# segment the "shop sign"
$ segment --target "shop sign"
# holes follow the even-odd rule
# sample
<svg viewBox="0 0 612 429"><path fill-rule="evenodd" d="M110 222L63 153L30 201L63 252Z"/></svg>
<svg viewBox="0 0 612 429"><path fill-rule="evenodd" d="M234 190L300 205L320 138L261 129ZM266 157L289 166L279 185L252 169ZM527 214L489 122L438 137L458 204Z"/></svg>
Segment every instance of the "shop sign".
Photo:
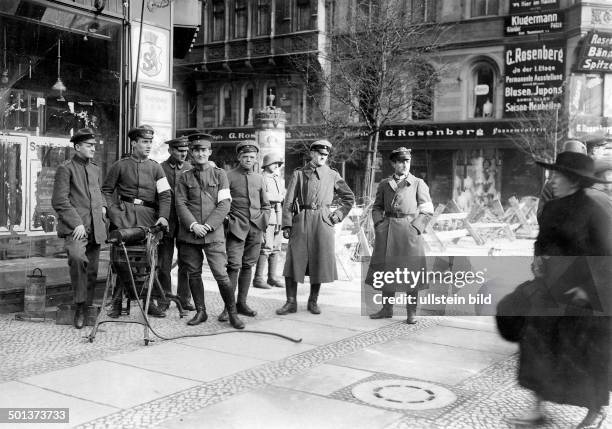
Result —
<svg viewBox="0 0 612 429"><path fill-rule="evenodd" d="M564 14L558 10L553 12L549 12L530 14L506 16L504 22L504 32L505 36L515 36L539 34L559 31L563 30Z"/></svg>
<svg viewBox="0 0 612 429"><path fill-rule="evenodd" d="M571 138L575 138L579 139L595 135L602 135L612 139L612 118L597 116L581 115L577 115L570 118L570 125L568 135Z"/></svg>
<svg viewBox="0 0 612 429"><path fill-rule="evenodd" d="M559 7L559 0L510 0L510 14L530 12L545 10L556 9Z"/></svg>
<svg viewBox="0 0 612 429"><path fill-rule="evenodd" d="M590 31L583 40L583 45L577 60L575 67L575 71L579 72L594 73L612 73L612 33L608 33L597 31Z"/></svg>
<svg viewBox="0 0 612 429"><path fill-rule="evenodd" d="M148 82L166 86L170 86L170 60L169 37L169 31L155 27L146 24L142 26L142 38L139 38L141 25L135 22L132 31L132 77L135 81L137 75L139 82ZM138 58L138 43L140 39L140 58Z"/></svg>
<svg viewBox="0 0 612 429"><path fill-rule="evenodd" d="M565 56L564 41L542 41L534 43L506 46L505 53L505 65L504 112L508 114L522 113L527 114L535 114L539 112L552 111L561 108L564 91L565 67Z"/></svg>
<svg viewBox="0 0 612 429"><path fill-rule="evenodd" d="M161 162L168 158L168 148L165 142L174 138L175 96L175 90L170 88L164 88L147 85L141 85L139 90L138 99L138 120L139 124L146 124L152 126L155 131L153 141L150 158L156 161Z"/></svg>

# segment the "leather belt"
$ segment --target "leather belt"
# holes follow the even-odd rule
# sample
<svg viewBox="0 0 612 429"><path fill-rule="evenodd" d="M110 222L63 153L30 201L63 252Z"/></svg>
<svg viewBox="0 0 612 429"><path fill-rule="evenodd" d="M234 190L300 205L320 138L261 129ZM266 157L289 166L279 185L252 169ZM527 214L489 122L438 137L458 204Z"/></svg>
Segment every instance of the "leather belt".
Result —
<svg viewBox="0 0 612 429"><path fill-rule="evenodd" d="M300 210L316 210L320 209L324 207L330 207L330 205L323 205L314 203L312 204L304 205L300 205Z"/></svg>
<svg viewBox="0 0 612 429"><path fill-rule="evenodd" d="M136 205L143 205L143 206L155 209L159 208L158 207L157 203L145 201L137 198L133 198L124 196L122 196L119 198L123 201L135 204Z"/></svg>
<svg viewBox="0 0 612 429"><path fill-rule="evenodd" d="M397 213L389 212L385 212L385 217L394 218L405 218L414 217L414 215L412 214Z"/></svg>

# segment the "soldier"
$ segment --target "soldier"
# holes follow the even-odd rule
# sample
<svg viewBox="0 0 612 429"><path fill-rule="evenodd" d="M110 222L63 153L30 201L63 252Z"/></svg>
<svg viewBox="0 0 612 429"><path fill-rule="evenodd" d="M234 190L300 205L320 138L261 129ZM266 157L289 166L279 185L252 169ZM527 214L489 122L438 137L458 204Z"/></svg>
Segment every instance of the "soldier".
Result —
<svg viewBox="0 0 612 429"><path fill-rule="evenodd" d="M131 129L128 133L132 148L132 155L128 158L123 158L112 165L102 187L102 191L107 201L108 215L112 227L121 229L139 226L144 227L149 227L154 224L168 227L168 219L170 215L171 190L162 167L155 161L148 159L151 149L154 130L148 124ZM113 317L119 317L121 313L123 284L121 278L129 277L130 273L119 273L118 280L113 296L113 307L108 316ZM157 317L165 317L165 313L160 310L151 302L149 306L148 314ZM116 190L117 198L112 198Z"/></svg>
<svg viewBox="0 0 612 429"><path fill-rule="evenodd" d="M372 217L375 228L375 240L373 253L366 278L366 284L372 285L374 272L396 272L396 268L407 268L416 273L426 266L423 233L433 213L433 205L427 184L421 179L410 174L411 150L401 147L392 151L390 158L395 171L392 176L381 181L378 186L372 210ZM393 305L390 299L400 287L407 291L407 324L416 324L417 295L418 289L423 284L415 285L389 283L382 286L382 296L383 308L369 317L373 319L391 318L393 314Z"/></svg>
<svg viewBox="0 0 612 429"><path fill-rule="evenodd" d="M264 180L261 174L254 172L254 167L259 149L256 141L249 140L238 143L236 149L240 165L229 171L228 176L232 201L228 217L227 236L227 249L228 263L227 270L233 290L238 286L238 291L236 307L239 314L254 317L257 313L248 306L246 301L252 277L252 270L257 261L261 245L263 233L266 229L270 210L270 205L266 196ZM227 312L225 309L217 320L222 321L227 321Z"/></svg>
<svg viewBox="0 0 612 429"><path fill-rule="evenodd" d="M311 161L305 166L294 171L288 186L283 209L282 225L284 237L290 239L283 274L285 278L287 303L275 312L280 315L297 312L297 283L303 283L305 275L309 275L311 286L307 309L313 314L321 314L317 301L321 283L334 282L337 278L334 225L341 222L351 209L355 201L354 195L339 173L325 165L332 147L328 140L320 140L311 144L310 149ZM340 199L340 207L331 213L330 207L335 194Z"/></svg>
<svg viewBox="0 0 612 429"><path fill-rule="evenodd" d="M235 329L244 329L244 324L237 315L234 293L226 269L227 259L225 249L225 236L223 222L229 212L231 199L228 179L224 170L211 165L208 161L211 151L212 136L201 133L189 135L191 153L195 167L182 175L178 183L176 199L176 209L180 221L178 235L179 259L184 265L192 295L195 302L197 312L187 325L197 325L207 320L203 283L202 278L203 250L221 294L230 323Z"/></svg>
<svg viewBox="0 0 612 429"><path fill-rule="evenodd" d="M264 155L262 168L262 172L265 182L267 196L271 206L271 212L256 268L253 286L257 288L268 289L272 286L279 287L284 287L284 284L279 281L276 276L281 247L282 205L285 191L283 182L279 176L279 169L283 163L281 156L274 152ZM267 284L266 281L266 268L267 270Z"/></svg>
<svg viewBox="0 0 612 429"><path fill-rule="evenodd" d="M52 198L52 205L59 217L57 231L59 237L65 239L71 282L74 294L75 312L73 323L76 329L80 329L84 326L88 307L92 305L97 277L100 247L107 237L104 220L106 213L106 203L100 190L100 172L98 167L93 161L96 141L92 129L85 128L77 131L70 140L73 144L76 152L72 159L65 162L57 168Z"/></svg>
<svg viewBox="0 0 612 429"><path fill-rule="evenodd" d="M170 156L167 160L161 163L161 165L171 188L172 196L168 230L158 247L159 263L159 268L158 275L160 283L166 294L172 293L171 282L171 270L176 238L178 234L178 220L175 203L178 180L182 174L192 168L191 164L186 160L189 142L186 136L167 141ZM190 303L191 295L187 278L183 264L180 258L178 260L178 277L177 296L183 308L188 311L195 311L194 306ZM160 310L164 311L168 308L169 302L167 300L159 306Z"/></svg>

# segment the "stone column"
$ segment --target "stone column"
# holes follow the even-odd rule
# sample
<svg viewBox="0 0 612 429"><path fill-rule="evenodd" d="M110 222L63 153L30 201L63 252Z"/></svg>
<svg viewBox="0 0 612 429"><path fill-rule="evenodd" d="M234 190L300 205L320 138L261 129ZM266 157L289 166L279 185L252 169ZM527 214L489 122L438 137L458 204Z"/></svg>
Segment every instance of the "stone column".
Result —
<svg viewBox="0 0 612 429"><path fill-rule="evenodd" d="M255 114L254 122L255 132L255 138L260 148L259 166L261 166L264 156L270 153L275 152L281 155L282 159L285 160L286 147L285 142L285 135L286 113L279 108L272 106L273 96L271 96L270 104ZM279 172L281 178L284 177L284 163Z"/></svg>

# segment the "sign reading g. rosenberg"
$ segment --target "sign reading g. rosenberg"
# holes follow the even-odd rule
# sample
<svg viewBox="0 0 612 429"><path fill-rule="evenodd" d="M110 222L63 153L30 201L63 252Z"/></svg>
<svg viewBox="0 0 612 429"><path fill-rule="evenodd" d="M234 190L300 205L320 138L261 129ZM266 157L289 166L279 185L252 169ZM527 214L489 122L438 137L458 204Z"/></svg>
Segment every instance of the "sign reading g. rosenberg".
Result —
<svg viewBox="0 0 612 429"><path fill-rule="evenodd" d="M542 41L534 43L506 46L505 57L505 72L504 113L517 113L522 112L531 113L554 110L561 107L561 99L563 92L565 57L564 42L552 41Z"/></svg>
<svg viewBox="0 0 612 429"><path fill-rule="evenodd" d="M575 71L580 72L595 73L599 72L604 73L612 73L612 33L606 33L598 31L590 31L583 40L583 45L576 63Z"/></svg>
<svg viewBox="0 0 612 429"><path fill-rule="evenodd" d="M505 36L516 36L538 34L559 31L563 30L564 13L557 11L553 12L521 15L505 16L504 26Z"/></svg>

